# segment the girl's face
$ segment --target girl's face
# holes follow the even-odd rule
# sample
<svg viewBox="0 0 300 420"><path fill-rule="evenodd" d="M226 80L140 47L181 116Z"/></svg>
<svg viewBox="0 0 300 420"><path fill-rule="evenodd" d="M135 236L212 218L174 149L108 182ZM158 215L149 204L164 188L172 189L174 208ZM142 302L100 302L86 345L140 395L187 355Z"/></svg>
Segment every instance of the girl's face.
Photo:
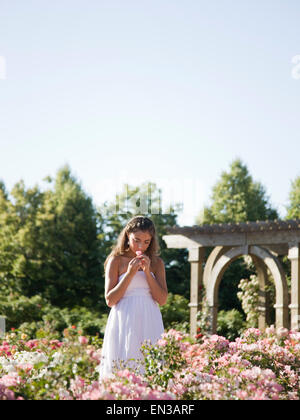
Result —
<svg viewBox="0 0 300 420"><path fill-rule="evenodd" d="M144 253L150 245L152 237L150 233L147 231L139 231L135 232L132 232L128 234L129 244L130 249L135 255L136 251L141 251Z"/></svg>

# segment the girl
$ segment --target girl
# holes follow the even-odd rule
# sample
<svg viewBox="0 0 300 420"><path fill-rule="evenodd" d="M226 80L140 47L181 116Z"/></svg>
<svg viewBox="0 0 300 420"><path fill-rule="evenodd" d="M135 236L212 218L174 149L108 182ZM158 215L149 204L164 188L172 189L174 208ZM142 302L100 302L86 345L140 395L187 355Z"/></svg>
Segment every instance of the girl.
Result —
<svg viewBox="0 0 300 420"><path fill-rule="evenodd" d="M99 368L100 380L112 373L114 369L124 368L124 361L127 367L136 367L135 362L128 359L144 359L140 349L144 340L150 340L152 345L156 342L164 331L163 321L158 305L165 305L168 296L164 263L158 255L159 247L154 224L149 218L142 216L135 216L127 224L120 234L117 243L104 263L105 273L105 297L107 305L111 308L106 326L102 350L102 358Z"/></svg>

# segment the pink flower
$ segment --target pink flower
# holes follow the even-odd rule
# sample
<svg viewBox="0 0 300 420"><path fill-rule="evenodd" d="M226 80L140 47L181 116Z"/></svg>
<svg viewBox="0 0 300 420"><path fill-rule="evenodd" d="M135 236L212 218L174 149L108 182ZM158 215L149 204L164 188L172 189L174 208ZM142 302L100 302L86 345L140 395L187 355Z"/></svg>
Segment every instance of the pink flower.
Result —
<svg viewBox="0 0 300 420"><path fill-rule="evenodd" d="M139 256L140 256L142 255L142 251L138 250L137 252L136 250L136 255Z"/></svg>
<svg viewBox="0 0 300 420"><path fill-rule="evenodd" d="M257 328L251 328L247 329L244 333L243 336L246 338L253 334L254 336L258 337L262 334L260 330Z"/></svg>
<svg viewBox="0 0 300 420"><path fill-rule="evenodd" d="M25 346L30 348L31 349L38 346L38 341L34 339L33 340L29 340L29 341L25 343Z"/></svg>
<svg viewBox="0 0 300 420"><path fill-rule="evenodd" d="M236 392L236 396L240 399L243 400L247 399L248 394L247 393L247 392L243 390L239 390Z"/></svg>
<svg viewBox="0 0 300 420"><path fill-rule="evenodd" d="M88 339L84 336L79 336L78 339L79 343L83 345L87 344L88 343Z"/></svg>
<svg viewBox="0 0 300 420"><path fill-rule="evenodd" d="M19 385L18 384L18 379L19 377L17 373L13 373L5 375L0 378L0 386L3 385L6 387L15 386Z"/></svg>
<svg viewBox="0 0 300 420"><path fill-rule="evenodd" d="M18 368L23 370L27 373L28 373L33 369L33 365L30 363L22 363L17 365Z"/></svg>
<svg viewBox="0 0 300 420"><path fill-rule="evenodd" d="M52 346L60 348L63 344L63 343L56 339L55 340L51 340L50 343Z"/></svg>
<svg viewBox="0 0 300 420"><path fill-rule="evenodd" d="M271 327L266 328L266 330L265 330L267 335L274 335L276 332L275 326L273 325L269 326Z"/></svg>
<svg viewBox="0 0 300 420"><path fill-rule="evenodd" d="M6 388L6 386L1 383L0 384L0 400L16 400L14 392ZM18 399L20 398L19 396Z"/></svg>
<svg viewBox="0 0 300 420"><path fill-rule="evenodd" d="M168 344L167 340L163 339L159 339L157 342L158 346L164 347L165 346Z"/></svg>
<svg viewBox="0 0 300 420"><path fill-rule="evenodd" d="M234 367L230 367L228 370L229 375L236 376L240 374L240 370Z"/></svg>
<svg viewBox="0 0 300 420"><path fill-rule="evenodd" d="M284 328L285 327L281 327L279 328L278 328L277 332L277 336L281 338L287 337L289 334L289 333L288 329Z"/></svg>

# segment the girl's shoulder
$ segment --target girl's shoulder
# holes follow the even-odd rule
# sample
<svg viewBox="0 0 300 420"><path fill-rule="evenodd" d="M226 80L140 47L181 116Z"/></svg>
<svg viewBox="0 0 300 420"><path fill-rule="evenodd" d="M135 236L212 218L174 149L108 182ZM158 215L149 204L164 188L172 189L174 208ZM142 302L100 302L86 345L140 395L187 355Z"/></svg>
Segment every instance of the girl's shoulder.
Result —
<svg viewBox="0 0 300 420"><path fill-rule="evenodd" d="M163 266L164 268L164 262L161 257L157 256L156 255L153 259L153 264L155 271L159 269L159 268Z"/></svg>
<svg viewBox="0 0 300 420"><path fill-rule="evenodd" d="M109 258L108 264L111 266L114 266L114 270L118 273L118 277L122 274L127 271L129 260L128 258L123 256L124 255L111 255Z"/></svg>
<svg viewBox="0 0 300 420"><path fill-rule="evenodd" d="M106 262L106 266L113 267L111 266L115 267L118 267L119 265L119 256L117 255L110 255L109 257L108 255Z"/></svg>
<svg viewBox="0 0 300 420"><path fill-rule="evenodd" d="M159 264L163 263L164 265L164 262L162 258L160 256L156 255L155 254L154 259L155 263L161 263Z"/></svg>
<svg viewBox="0 0 300 420"><path fill-rule="evenodd" d="M113 263L114 263L114 264L120 260L119 255L111 255L107 258L108 262Z"/></svg>
<svg viewBox="0 0 300 420"><path fill-rule="evenodd" d="M125 272L126 272L128 267L129 261L133 258L131 257L130 257L122 255L118 255L116 256L118 259L118 270L119 276Z"/></svg>

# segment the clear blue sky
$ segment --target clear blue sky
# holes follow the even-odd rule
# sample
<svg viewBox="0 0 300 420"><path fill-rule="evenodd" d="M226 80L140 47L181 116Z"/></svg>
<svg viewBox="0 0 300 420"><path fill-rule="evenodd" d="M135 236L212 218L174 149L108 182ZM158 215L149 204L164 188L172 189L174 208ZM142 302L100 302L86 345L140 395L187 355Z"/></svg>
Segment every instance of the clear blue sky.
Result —
<svg viewBox="0 0 300 420"><path fill-rule="evenodd" d="M184 213L179 220L180 224L193 224L195 215L203 204L209 204L212 187L237 156L247 165L254 179L264 185L272 203L284 218L292 180L300 175L300 79L292 78L292 58L300 54L300 1L296 0L58 0L51 1L30 0L2 0L0 4L0 56L5 64L5 77L0 78L0 176L9 190L19 179L24 179L26 186L43 185L42 179L48 175L53 176L66 162L98 205L114 194L113 187L126 182L138 184L146 180L156 182L165 189L165 195L184 200Z"/></svg>

